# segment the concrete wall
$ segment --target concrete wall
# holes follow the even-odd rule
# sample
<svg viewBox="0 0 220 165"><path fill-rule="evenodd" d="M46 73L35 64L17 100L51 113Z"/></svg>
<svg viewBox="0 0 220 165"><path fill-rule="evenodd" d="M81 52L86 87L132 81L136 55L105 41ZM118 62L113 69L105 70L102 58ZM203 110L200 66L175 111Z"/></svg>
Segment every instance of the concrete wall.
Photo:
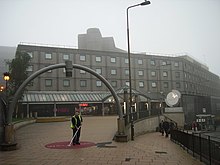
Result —
<svg viewBox="0 0 220 165"><path fill-rule="evenodd" d="M156 127L160 126L159 125L159 118L157 115L156 117L152 117L146 118L139 120L135 121L134 124L134 135L135 137L146 133L149 132L154 132L156 131ZM131 136L131 132L130 125L126 127L126 132L128 136L128 139L132 139L130 138Z"/></svg>
<svg viewBox="0 0 220 165"><path fill-rule="evenodd" d="M170 120L172 120L176 122L178 127L182 127L183 129L185 121L184 117L184 113L165 113L164 115L158 116L150 117L138 120L134 122L134 135L135 137L146 133L149 132L155 132L157 127L159 127L159 122L165 118L166 117ZM131 129L129 124L126 128L126 134L128 135L128 139L131 139Z"/></svg>
<svg viewBox="0 0 220 165"><path fill-rule="evenodd" d="M180 113L165 113L164 116L167 117L172 120L176 122L177 122L177 126L181 128L183 128L185 123L185 119L184 114L183 112L178 112Z"/></svg>

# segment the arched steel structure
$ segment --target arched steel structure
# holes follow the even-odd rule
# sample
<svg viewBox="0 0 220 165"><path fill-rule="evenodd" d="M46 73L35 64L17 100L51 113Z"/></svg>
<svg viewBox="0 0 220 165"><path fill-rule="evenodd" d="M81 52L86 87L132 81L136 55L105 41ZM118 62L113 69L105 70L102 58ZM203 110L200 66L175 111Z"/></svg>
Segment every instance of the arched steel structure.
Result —
<svg viewBox="0 0 220 165"><path fill-rule="evenodd" d="M60 63L62 64L57 64L51 65L41 69L34 73L23 82L16 92L10 105L9 104L9 109L7 113L7 124L10 124L12 121L12 115L14 111L18 98L23 89L28 85L28 83L41 74L46 72L50 70L61 68L66 68L66 64L64 63ZM97 73L93 70L87 67L80 65L76 64L72 64L72 70L73 68L80 69L86 71L90 73L102 81L110 91L113 96L115 100L118 111L119 119L122 119L123 117L123 115L119 100L117 95L113 88L110 84L104 77Z"/></svg>

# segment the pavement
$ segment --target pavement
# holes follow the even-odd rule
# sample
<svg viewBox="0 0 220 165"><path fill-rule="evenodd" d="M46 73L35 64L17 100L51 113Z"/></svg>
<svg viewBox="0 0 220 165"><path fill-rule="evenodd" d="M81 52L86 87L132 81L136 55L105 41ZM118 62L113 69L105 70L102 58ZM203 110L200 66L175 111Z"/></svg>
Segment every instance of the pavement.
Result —
<svg viewBox="0 0 220 165"><path fill-rule="evenodd" d="M16 131L16 140L19 146L19 150L9 151L0 151L0 165L77 165L144 165L202 165L203 163L190 155L178 145L174 143L168 138L163 137L159 132L149 133L135 137L134 141L131 141L123 143L116 142L112 140L117 128L117 116L109 116L107 117L83 117L84 123L83 121L81 136L81 146L66 147L62 147L58 149L53 148L54 144L60 145L67 144L71 138L72 132L69 121L63 122L39 123L31 124L21 128Z"/></svg>

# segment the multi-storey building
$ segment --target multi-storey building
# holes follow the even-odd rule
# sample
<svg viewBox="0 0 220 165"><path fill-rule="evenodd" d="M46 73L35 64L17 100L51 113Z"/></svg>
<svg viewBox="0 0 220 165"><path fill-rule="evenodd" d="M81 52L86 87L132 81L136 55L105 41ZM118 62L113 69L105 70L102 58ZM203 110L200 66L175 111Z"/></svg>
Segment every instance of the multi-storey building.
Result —
<svg viewBox="0 0 220 165"><path fill-rule="evenodd" d="M180 91L182 95L182 105L186 115L202 113L202 110L206 109L207 113L220 114L220 82L218 76L210 72L206 66L185 55L176 57L141 54L131 54L131 79L132 87L138 91L140 91L153 99L160 100L162 95L165 95L173 89ZM129 73L127 53L109 51L87 50L80 49L49 46L25 44L20 44L17 48L18 51L26 51L31 57L31 65L28 70L31 73L49 65L63 63L67 60L71 60L73 63L87 66L103 76L109 81L113 88L117 89L126 85L129 85ZM67 78L65 75L65 69L56 69L43 74L36 78L28 89L30 91L108 91L104 84L94 76L82 70L74 69L72 78Z"/></svg>
<svg viewBox="0 0 220 165"><path fill-rule="evenodd" d="M169 56L141 53L131 54L131 82L132 88L151 98L152 102L151 107L153 109L164 108L165 105L164 100L167 94L173 90L178 90L181 94L181 99L179 104L183 109L186 118L186 122L190 122L195 119L195 115L203 113L220 115L220 81L218 76L210 72L207 66L200 63L187 55L177 56ZM115 90L125 86L129 86L129 75L128 56L126 51L116 48L112 38L103 38L98 29L91 29L86 32L88 33L79 35L79 48L60 46L33 44L19 44L16 50L26 52L31 56L31 64L28 70L30 74L35 72L40 69L53 64L63 63L67 60L71 60L73 64L79 64L88 67L92 69L106 78ZM76 92L107 92L108 90L102 82L94 76L88 73L83 70L73 69L73 73L72 78L67 78L63 67L59 69L52 70L42 74L35 79L28 88L28 90L33 92L38 91L46 91L52 93L57 91Z"/></svg>

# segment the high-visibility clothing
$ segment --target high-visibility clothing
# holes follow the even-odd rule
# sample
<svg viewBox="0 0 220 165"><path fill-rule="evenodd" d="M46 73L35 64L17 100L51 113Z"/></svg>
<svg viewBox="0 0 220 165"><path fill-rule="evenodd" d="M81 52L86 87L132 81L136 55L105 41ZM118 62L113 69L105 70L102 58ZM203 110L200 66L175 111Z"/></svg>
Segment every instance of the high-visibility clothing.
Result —
<svg viewBox="0 0 220 165"><path fill-rule="evenodd" d="M73 117L72 115L71 124L71 128L74 129L77 125L77 119L75 115ZM80 125L82 121L82 118L79 114L78 116L80 121ZM72 119L74 118L75 122L74 126L72 120Z"/></svg>

